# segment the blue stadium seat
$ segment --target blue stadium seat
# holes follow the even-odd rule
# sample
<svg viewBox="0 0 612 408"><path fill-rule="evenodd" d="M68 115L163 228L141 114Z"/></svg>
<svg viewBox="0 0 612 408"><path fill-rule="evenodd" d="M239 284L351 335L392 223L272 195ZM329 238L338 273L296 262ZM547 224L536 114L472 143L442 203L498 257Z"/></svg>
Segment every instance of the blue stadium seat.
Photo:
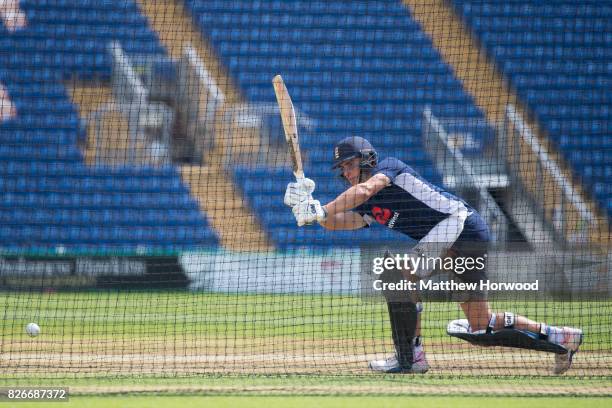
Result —
<svg viewBox="0 0 612 408"><path fill-rule="evenodd" d="M60 246L69 251L81 251L85 253L122 252L127 254L142 253L141 249L178 252L188 249L217 246L219 240L185 187L176 168L172 166L156 167L119 166L113 167L85 165L77 143L80 121L56 70L49 69L49 65L60 64L57 53L65 52L62 47L79 47L76 40L60 39L42 42L50 50L36 51L29 55L20 52L27 48L40 50L42 37L21 47L9 48L10 42L2 42L3 51L8 53L7 60L0 61L0 80L6 87L17 108L17 117L0 124L0 249L17 253L27 253L33 251L54 251ZM64 69L75 70L66 64L97 64L99 55L92 55L94 62L88 62L89 55L75 53L71 59L63 59ZM30 64L20 67L10 65L20 61L29 61ZM26 37L10 39L17 43ZM95 48L94 41L86 46Z"/></svg>
<svg viewBox="0 0 612 408"><path fill-rule="evenodd" d="M17 110L17 116L0 124L0 249L21 253L33 251L53 251L60 247L89 254L107 252L142 253L141 249L176 252L219 245L219 239L183 183L176 167L87 166L76 143L82 131L79 118L62 82L66 77L84 80L95 78L107 79L110 72L110 60L106 52L106 43L111 40L120 40L128 53L166 53L133 0L22 0L21 4L28 17L28 27L17 32L4 34L0 40L0 82L6 87Z"/></svg>
<svg viewBox="0 0 612 408"><path fill-rule="evenodd" d="M64 78L76 76L84 80L96 78L108 79L110 75L110 59L106 54L106 45L110 41L116 40L120 41L128 53L147 54L164 54L165 51L153 31L149 28L146 17L140 13L134 0L107 0L98 2L94 1L80 3L76 1L40 2L22 1L21 6L28 17L28 26L13 35L16 50L27 51L27 55L10 57L9 62L12 66L27 65L38 65L48 67ZM11 40L0 43L0 49L4 48Z"/></svg>
<svg viewBox="0 0 612 408"><path fill-rule="evenodd" d="M509 78L521 97L536 115L552 141L556 143L584 185L602 205L602 209L612 217L612 212L606 198L612 178L602 178L602 165L612 162L610 151L611 140L610 123L612 116L612 15L612 5L608 2L563 2L528 0L501 3L493 1L453 0L456 8Z"/></svg>

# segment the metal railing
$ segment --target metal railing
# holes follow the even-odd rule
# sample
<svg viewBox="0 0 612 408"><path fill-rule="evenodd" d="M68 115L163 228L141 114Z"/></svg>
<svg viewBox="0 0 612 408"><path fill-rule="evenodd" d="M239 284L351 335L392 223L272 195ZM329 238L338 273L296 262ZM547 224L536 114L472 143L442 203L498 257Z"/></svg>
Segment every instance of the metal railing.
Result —
<svg viewBox="0 0 612 408"><path fill-rule="evenodd" d="M424 144L438 171L443 174L446 180L453 180L453 187L460 195L477 195L477 209L489 225L494 245L504 247L508 234L508 219L487 189L485 178L476 177L475 171L458 147L453 146L449 140L448 134L438 119L433 114L430 109L426 108L423 113L424 118L423 125ZM499 175L502 179L505 175Z"/></svg>
<svg viewBox="0 0 612 408"><path fill-rule="evenodd" d="M93 125L93 144L95 148L95 164L117 165L130 164L137 165L141 164L164 165L170 162L171 130L174 119L174 113L171 108L163 103L150 101L148 89L144 86L132 63L125 53L118 42L111 42L108 49L113 61L112 67L111 84L113 100L103 105L87 117L88 122Z"/></svg>
<svg viewBox="0 0 612 408"><path fill-rule="evenodd" d="M502 133L501 150L506 156L506 162L515 182L519 183L525 192L530 195L541 217L549 223L557 234L568 244L580 244L589 242L590 228L595 222L595 217L585 202L551 156L547 148L541 144L522 116L512 104L506 106L504 129Z"/></svg>

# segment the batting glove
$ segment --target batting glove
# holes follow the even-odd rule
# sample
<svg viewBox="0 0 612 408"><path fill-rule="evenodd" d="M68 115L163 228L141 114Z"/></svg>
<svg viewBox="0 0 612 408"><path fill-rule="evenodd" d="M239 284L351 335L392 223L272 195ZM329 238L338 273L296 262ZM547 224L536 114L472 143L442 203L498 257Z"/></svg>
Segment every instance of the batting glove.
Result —
<svg viewBox="0 0 612 408"><path fill-rule="evenodd" d="M301 202L308 200L312 200L312 194L315 188L315 182L312 180L307 178L303 178L295 182L288 184L284 197L284 204L292 208Z"/></svg>
<svg viewBox="0 0 612 408"><path fill-rule="evenodd" d="M325 222L327 215L327 213L318 200L309 199L299 203L293 207L292 211L296 219L298 226L302 227L301 226L314 223L315 222Z"/></svg>

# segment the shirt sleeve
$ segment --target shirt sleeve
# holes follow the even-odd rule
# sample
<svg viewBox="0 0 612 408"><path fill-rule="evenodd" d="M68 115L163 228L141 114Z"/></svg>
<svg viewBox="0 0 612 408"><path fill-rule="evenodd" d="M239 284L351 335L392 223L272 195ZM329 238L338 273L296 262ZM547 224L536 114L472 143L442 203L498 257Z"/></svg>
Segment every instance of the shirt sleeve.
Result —
<svg viewBox="0 0 612 408"><path fill-rule="evenodd" d="M353 211L361 216L366 224L363 228L368 228L374 219L369 215L363 207L363 205L361 205L352 210Z"/></svg>
<svg viewBox="0 0 612 408"><path fill-rule="evenodd" d="M373 174L384 174L393 182L395 178L404 170L405 165L400 161L396 159L392 158L386 158L381 161L376 167Z"/></svg>
<svg viewBox="0 0 612 408"><path fill-rule="evenodd" d="M366 224L363 228L369 228L372 223L374 220L375 219L371 216L367 214L364 214L363 217L363 219Z"/></svg>

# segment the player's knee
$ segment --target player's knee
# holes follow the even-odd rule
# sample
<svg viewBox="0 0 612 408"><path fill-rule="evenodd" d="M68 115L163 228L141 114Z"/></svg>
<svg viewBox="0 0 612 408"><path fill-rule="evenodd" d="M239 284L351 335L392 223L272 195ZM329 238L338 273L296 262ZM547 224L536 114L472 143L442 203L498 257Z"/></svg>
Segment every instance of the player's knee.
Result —
<svg viewBox="0 0 612 408"><path fill-rule="evenodd" d="M489 312L488 314L484 314L481 316L476 315L469 319L470 326L472 329L472 331L485 330L489 329L492 330L498 330L502 328L514 328L515 321L515 317L514 313L508 312L501 312L493 313Z"/></svg>
<svg viewBox="0 0 612 408"><path fill-rule="evenodd" d="M482 317L473 317L469 319L468 320L472 331L475 331L486 330L487 327L490 320L491 319L486 316Z"/></svg>
<svg viewBox="0 0 612 408"><path fill-rule="evenodd" d="M477 314L467 317L472 331L486 330L488 327L495 328L498 319L503 319L503 313L496 313L486 312L488 313ZM498 316L501 315L501 317Z"/></svg>
<svg viewBox="0 0 612 408"><path fill-rule="evenodd" d="M490 306L487 301L472 300L461 304L463 310L472 331L486 330L492 318L495 314L491 312Z"/></svg>

